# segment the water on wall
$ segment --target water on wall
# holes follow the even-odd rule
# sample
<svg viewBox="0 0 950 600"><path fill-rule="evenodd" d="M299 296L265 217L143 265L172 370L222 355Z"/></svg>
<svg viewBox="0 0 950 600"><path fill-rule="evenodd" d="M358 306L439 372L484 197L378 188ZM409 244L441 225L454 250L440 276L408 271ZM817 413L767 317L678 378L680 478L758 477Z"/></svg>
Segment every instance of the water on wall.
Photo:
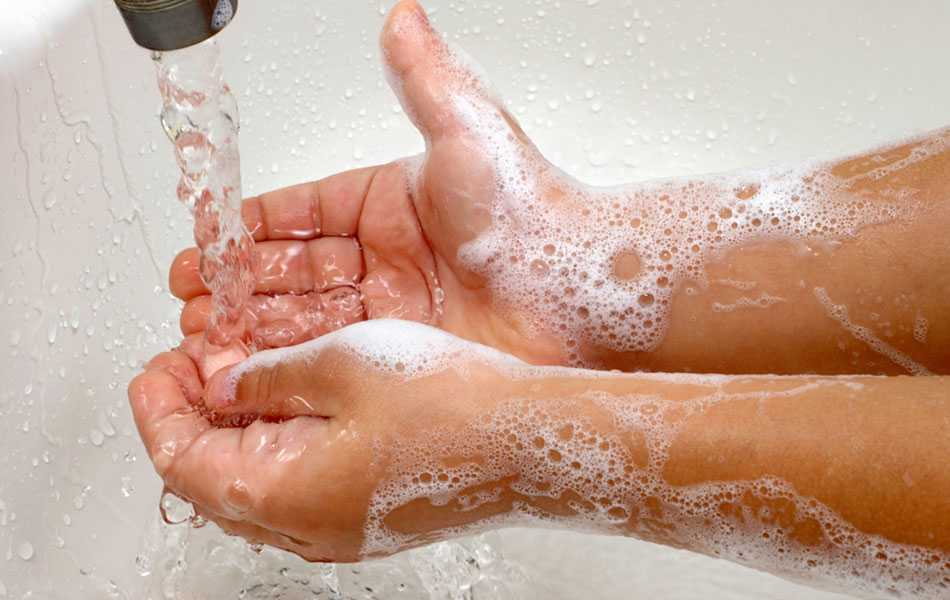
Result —
<svg viewBox="0 0 950 600"><path fill-rule="evenodd" d="M408 597L518 597L833 598L739 567L630 541L552 532L507 531L490 536L490 551L477 539L365 565L320 569L275 552L256 553L208 526L198 530L160 525L157 510L160 488L134 431L125 399L124 385L151 355L178 342L177 303L167 294L166 269L177 250L192 244L190 219L174 198L177 173L158 123L160 106L148 53L133 47L118 15L107 1L33 2L0 25L0 144L3 153L0 237L0 483L0 598L208 597L208 590L226 590L225 597ZM936 0L894 5L811 1L779 6L749 1L687 3L614 1L432 2L433 21L481 62L528 132L551 159L589 182L604 183L747 166L814 155L835 155L947 123L950 81L939 76L950 44L939 28L950 7ZM242 110L242 165L246 195L421 151L422 144L384 84L375 40L387 2L329 2L312 5L282 1L243 4L235 22L221 35L229 78ZM443 581L420 567L443 559L469 566L474 555L478 573L458 569L456 581Z"/></svg>

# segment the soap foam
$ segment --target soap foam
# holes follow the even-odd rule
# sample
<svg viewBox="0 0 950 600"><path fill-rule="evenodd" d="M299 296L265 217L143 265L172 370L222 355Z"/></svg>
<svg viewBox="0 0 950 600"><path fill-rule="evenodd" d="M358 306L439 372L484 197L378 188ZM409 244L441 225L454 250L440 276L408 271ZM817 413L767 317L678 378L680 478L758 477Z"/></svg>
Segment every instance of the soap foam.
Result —
<svg viewBox="0 0 950 600"><path fill-rule="evenodd" d="M860 228L901 218L913 209L908 205L844 197L844 183L833 178L819 167L723 176L700 183L670 181L646 184L629 191L605 191L584 187L560 174L526 166L514 147L501 152L505 139L475 122L471 131L484 136L491 155L496 156L499 183L492 209L492 226L459 251L464 264L487 277L496 302L505 309L527 318L538 331L553 328L562 338L580 340L616 351L651 351L659 345L667 328L674 293L690 280L707 287L704 265L718 254L755 240L837 240L854 236ZM636 255L641 268L636 276L625 280L614 275L614 262L619 255ZM555 204L544 199L551 188L565 193L565 199ZM577 350L569 352L573 364L584 364Z"/></svg>
<svg viewBox="0 0 950 600"><path fill-rule="evenodd" d="M232 367L225 378L224 389L227 398L234 398L237 386L243 376L259 369L269 369L279 364L302 361L307 364L314 364L323 352L330 349L346 351L365 364L387 375L410 379L423 377L474 361L521 367L530 370L530 366L516 358L489 347L467 342L439 329L404 320L394 319L376 319L352 324L298 345L258 352Z"/></svg>
<svg viewBox="0 0 950 600"><path fill-rule="evenodd" d="M816 161L796 168L778 168L706 177L702 180L672 179L616 188L588 187L555 168L511 126L501 99L492 89L477 63L452 44L438 39L419 13L407 11L395 15L390 31L404 43L426 44L428 72L436 73L442 83L432 100L443 104L440 119L477 148L480 156L490 161L495 178L493 196L488 201L491 225L459 249L460 263L486 278L494 304L536 333L555 333L570 364L590 367L581 348L592 346L622 352L656 350L668 329L673 298L677 291L708 287L705 265L724 253L751 242L768 240L803 243L845 241L867 226L912 218L920 207L903 193L893 192L873 200L851 191L852 184L876 180L946 150L950 135L917 140L907 155L864 173L840 177L833 174L833 163ZM387 76L405 111L426 136L427 152L434 151L432 135L406 96L405 82L387 67ZM406 166L411 188L418 197L424 176L424 166L416 159ZM765 308L779 302L774 296L756 305ZM627 272L622 277L617 263L625 256ZM746 286L755 282L720 281Z"/></svg>
<svg viewBox="0 0 950 600"><path fill-rule="evenodd" d="M885 593L899 597L939 598L947 588L950 556L939 551L895 543L880 536L863 533L817 499L800 495L788 482L767 475L751 481L724 481L682 486L669 485L662 475L671 447L685 422L718 403L749 399L791 398L820 387L840 387L858 393L864 385L845 377L808 382L790 382L791 386L766 392L729 392L726 384L737 380L718 376L652 376L648 378L691 384L697 391L690 400L672 402L650 394L618 396L592 391L578 397L531 400L513 398L502 402L461 431L431 430L426 440L397 440L387 454L393 458L388 477L377 488L369 508L362 551L365 556L386 554L440 537L461 536L505 526L557 527L604 534L627 535L682 546L823 587L871 597ZM390 529L385 522L392 511L419 499L461 513L499 501L505 492L513 500L510 510L465 527L449 527L423 537ZM784 518L794 523L816 526L821 533L818 545L799 543ZM575 406L577 402L594 403L612 421L613 429L596 424ZM545 509L545 499L568 499L572 515L556 514ZM495 367L512 376L522 376L532 367L510 362ZM641 439L647 458L632 453L632 439ZM476 360L492 359L492 355L475 353ZM574 378L589 372L573 371ZM551 377L558 369L543 371Z"/></svg>
<svg viewBox="0 0 950 600"><path fill-rule="evenodd" d="M914 339L921 344L926 344L929 325L928 320L922 315L918 313L915 317L915 320L913 332Z"/></svg>
<svg viewBox="0 0 950 600"><path fill-rule="evenodd" d="M905 197L871 200L848 191L855 180L833 176L831 163L815 162L798 168L772 169L720 175L700 181L670 180L646 183L626 188L596 188L584 185L550 165L535 148L522 142L502 115L502 105L486 83L475 76L469 61L446 47L438 67L465 82L454 92L452 113L493 164L496 182L490 205L491 226L459 250L461 262L487 279L496 306L527 321L534 331L552 331L573 344L564 347L571 364L584 365L577 340L616 351L650 351L658 347L667 331L673 295L690 281L707 287L705 265L719 254L753 241L836 241L851 238L863 227L912 217L918 207ZM866 180L877 179L945 149L946 140L940 137L916 146L907 157L860 176ZM622 256L634 256L640 270L624 280L615 274L615 261ZM393 77L393 87L399 94L402 83Z"/></svg>
<svg viewBox="0 0 950 600"><path fill-rule="evenodd" d="M715 312L732 312L738 309L747 308L767 308L775 304L786 302L785 298L771 295L763 291L757 298L752 298L744 296L740 297L733 303L724 303L714 302L711 309Z"/></svg>

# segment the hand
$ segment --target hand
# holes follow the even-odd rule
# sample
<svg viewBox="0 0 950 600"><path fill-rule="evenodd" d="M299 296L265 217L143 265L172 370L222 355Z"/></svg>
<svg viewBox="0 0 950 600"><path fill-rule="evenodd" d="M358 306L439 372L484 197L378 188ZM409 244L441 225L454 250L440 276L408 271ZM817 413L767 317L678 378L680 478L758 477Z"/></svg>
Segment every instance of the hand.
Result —
<svg viewBox="0 0 950 600"><path fill-rule="evenodd" d="M425 156L345 173L247 200L244 215L256 238L263 271L249 313L250 334L261 348L290 346L365 318L393 317L425 322L537 364L581 365L601 369L738 373L944 373L948 365L945 296L948 252L942 233L950 219L950 203L946 202L950 130L935 131L912 141L836 162L811 163L795 168L638 183L620 188L586 188L548 163L468 65L451 54L414 1L403 1L394 8L381 35L385 61L403 106L427 141ZM205 329L210 301L197 273L196 250L188 250L172 265L171 290L187 302L181 320L186 335ZM206 376L228 360L201 366ZM762 352L779 344L783 352Z"/></svg>
<svg viewBox="0 0 950 600"><path fill-rule="evenodd" d="M255 240L261 271L255 296L249 304L251 337L264 349L298 344L358 320L391 317L433 324L468 339L500 348L536 362L563 363L560 344L536 336L529 345L520 315L496 310L484 280L458 261L459 248L486 227L499 175L493 152L471 129L466 111L472 107L485 114L484 125L511 139L526 160L541 169L550 168L515 122L472 73L457 67L420 7L412 1L397 4L387 21L381 39L387 66L404 107L427 141L426 156L338 174L323 180L279 190L244 201L243 217ZM197 248L190 248L179 255L171 268L170 289L186 303L180 325L187 336L206 329L211 300L198 274Z"/></svg>
<svg viewBox="0 0 950 600"><path fill-rule="evenodd" d="M501 510L500 506L462 512L427 501L410 503L387 515L394 507L383 506L392 465L409 457L400 453L423 448L433 462L446 453L437 440L443 434L479 419L503 382L493 367L513 359L463 341L435 329L403 321L382 320L355 325L294 348L259 353L244 362L219 372L208 385L204 398L213 415L196 408L203 392L195 363L182 351L165 352L154 358L128 388L136 424L158 474L172 492L193 503L197 513L233 535L288 550L312 561L353 561L432 541L450 527L461 527ZM399 488L405 497L392 498L397 505L411 498L413 489ZM215 425L225 422L247 426L224 428Z"/></svg>

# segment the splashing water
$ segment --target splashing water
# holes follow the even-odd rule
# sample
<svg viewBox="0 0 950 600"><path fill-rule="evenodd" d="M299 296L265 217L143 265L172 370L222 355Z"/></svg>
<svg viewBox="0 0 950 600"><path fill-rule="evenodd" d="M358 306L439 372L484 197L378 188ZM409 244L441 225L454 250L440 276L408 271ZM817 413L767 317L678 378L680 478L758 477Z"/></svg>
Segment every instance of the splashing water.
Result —
<svg viewBox="0 0 950 600"><path fill-rule="evenodd" d="M236 101L223 78L218 43L212 39L201 44L179 51L153 54L163 106L161 116L162 126L172 142L181 176L177 189L177 197L189 207L195 217L194 236L200 251L200 276L212 295L212 311L206 339L211 345L220 346L245 341L245 307L254 290L255 266L252 260L253 239L241 219L241 184L238 139L239 121Z"/></svg>

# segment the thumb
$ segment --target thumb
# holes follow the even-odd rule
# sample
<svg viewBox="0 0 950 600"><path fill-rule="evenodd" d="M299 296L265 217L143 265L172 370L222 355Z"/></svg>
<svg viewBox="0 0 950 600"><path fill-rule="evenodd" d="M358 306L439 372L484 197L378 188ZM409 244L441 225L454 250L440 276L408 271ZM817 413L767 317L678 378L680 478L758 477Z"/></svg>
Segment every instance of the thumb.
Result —
<svg viewBox="0 0 950 600"><path fill-rule="evenodd" d="M340 403L339 394L334 393L330 384L333 378L326 376L335 370L332 359L327 361L318 339L309 343L289 348L262 351L241 362L216 373L207 384L205 391L205 406L210 412L211 420L217 424L242 426L260 418L267 420L284 420L300 416L309 416L330 418L339 413Z"/></svg>
<svg viewBox="0 0 950 600"><path fill-rule="evenodd" d="M432 27L424 10L416 0L401 0L390 12L382 31L380 42L390 84L407 114L429 143L438 138L459 133L474 126L473 117L484 118L485 109L490 109L488 118L497 119L497 123L524 140L528 140L515 120L494 96L472 63L457 55Z"/></svg>

